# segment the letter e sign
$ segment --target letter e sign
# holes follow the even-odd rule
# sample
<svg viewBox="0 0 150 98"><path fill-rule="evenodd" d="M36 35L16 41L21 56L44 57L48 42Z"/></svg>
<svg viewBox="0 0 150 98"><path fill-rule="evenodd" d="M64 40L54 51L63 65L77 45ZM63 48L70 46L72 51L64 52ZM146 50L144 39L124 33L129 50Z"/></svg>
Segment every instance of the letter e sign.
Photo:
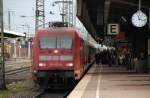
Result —
<svg viewBox="0 0 150 98"><path fill-rule="evenodd" d="M107 34L110 35L115 35L119 34L119 24L108 24L108 30Z"/></svg>

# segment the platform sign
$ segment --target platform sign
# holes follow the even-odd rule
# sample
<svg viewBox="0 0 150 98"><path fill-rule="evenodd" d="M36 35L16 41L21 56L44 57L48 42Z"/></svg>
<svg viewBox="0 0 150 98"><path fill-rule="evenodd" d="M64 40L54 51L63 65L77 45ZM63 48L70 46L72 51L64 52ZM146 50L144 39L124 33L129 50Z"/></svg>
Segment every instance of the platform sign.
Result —
<svg viewBox="0 0 150 98"><path fill-rule="evenodd" d="M108 24L107 35L115 35L119 34L119 24Z"/></svg>

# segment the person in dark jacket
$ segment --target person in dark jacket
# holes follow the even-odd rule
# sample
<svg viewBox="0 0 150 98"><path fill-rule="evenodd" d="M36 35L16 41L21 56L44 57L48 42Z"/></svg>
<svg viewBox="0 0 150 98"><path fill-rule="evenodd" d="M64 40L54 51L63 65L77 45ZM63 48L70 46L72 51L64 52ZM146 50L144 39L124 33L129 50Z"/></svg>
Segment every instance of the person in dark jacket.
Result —
<svg viewBox="0 0 150 98"><path fill-rule="evenodd" d="M95 60L97 65L99 65L100 62L99 57L100 55L98 51L95 55Z"/></svg>

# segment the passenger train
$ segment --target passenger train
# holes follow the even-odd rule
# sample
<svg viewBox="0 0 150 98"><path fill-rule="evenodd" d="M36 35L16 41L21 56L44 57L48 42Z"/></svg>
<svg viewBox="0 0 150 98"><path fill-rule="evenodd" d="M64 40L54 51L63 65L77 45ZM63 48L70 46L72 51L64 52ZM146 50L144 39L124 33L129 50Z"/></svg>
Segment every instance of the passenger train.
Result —
<svg viewBox="0 0 150 98"><path fill-rule="evenodd" d="M90 64L94 63L95 49L93 43L95 43L94 39L89 35L84 36L84 35L73 27L49 27L51 28L46 28L38 30L35 35L33 39L33 45L32 66L33 80L38 84L41 86L45 84L49 85L50 87L57 86L67 85L71 84L76 81L80 80L82 76L83 76Z"/></svg>

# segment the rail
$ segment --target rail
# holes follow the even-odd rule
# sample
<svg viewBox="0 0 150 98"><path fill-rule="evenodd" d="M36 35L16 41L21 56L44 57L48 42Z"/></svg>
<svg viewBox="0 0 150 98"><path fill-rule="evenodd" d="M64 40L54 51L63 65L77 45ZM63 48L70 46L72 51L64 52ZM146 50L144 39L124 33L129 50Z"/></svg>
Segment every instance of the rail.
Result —
<svg viewBox="0 0 150 98"><path fill-rule="evenodd" d="M11 70L6 71L5 74L7 75L11 75L23 72L27 71L31 69L31 66L27 66L29 67L24 67Z"/></svg>

